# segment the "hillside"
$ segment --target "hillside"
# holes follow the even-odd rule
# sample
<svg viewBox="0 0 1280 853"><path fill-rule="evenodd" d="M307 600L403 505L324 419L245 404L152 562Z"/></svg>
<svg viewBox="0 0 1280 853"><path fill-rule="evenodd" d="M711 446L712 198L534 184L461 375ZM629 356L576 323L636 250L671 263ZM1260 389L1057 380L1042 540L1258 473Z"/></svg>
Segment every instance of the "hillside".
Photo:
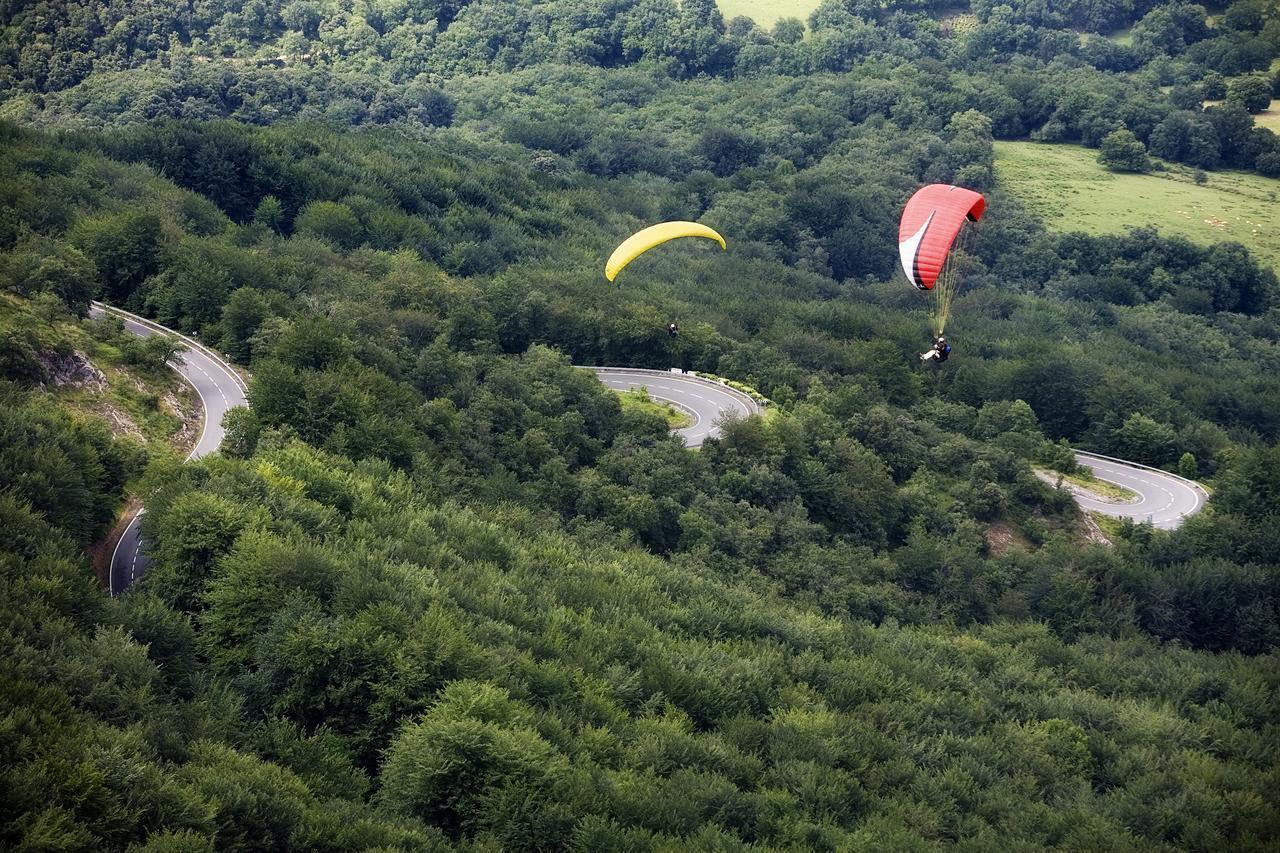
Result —
<svg viewBox="0 0 1280 853"><path fill-rule="evenodd" d="M82 329L62 304L39 299L36 303L0 293L0 332L6 337L5 364L7 377L37 383L64 408L103 422L117 439L167 448L180 455L193 443L199 431L199 406L194 394L162 366L163 350L145 346L119 331L111 322L88 324Z"/></svg>
<svg viewBox="0 0 1280 853"><path fill-rule="evenodd" d="M1246 0L1214 13L1184 2L865 0L821 4L800 30L726 22L712 0L376 2L74 0L12 6L0 38L0 494L0 849L402 851L1273 850L1280 841L1280 284L1263 233L1181 236L1165 210L1133 204L1131 229L1060 228L1024 164L1025 195L1008 176L1008 151L1042 153L1098 204L1119 203L1085 159L1120 125L1208 180L1166 184L1250 206L1280 164L1280 140L1238 103L1199 109L1225 81L1263 75L1280 50L1280 9ZM220 451L186 463L163 451L163 419L118 398L149 444L111 432L74 391L51 386L38 353L56 336L113 375L172 382L160 353L84 316L91 297L129 309L224 352L253 378ZM950 255L961 277L944 364L924 364L929 300L903 278L897 236L906 199L932 183L970 187L987 201L968 251ZM1079 447L1204 481L1213 497L1172 530L1118 521L1102 536L1066 490ZM616 394L576 364L699 371L767 396L767 416L727 417L696 452L672 434L668 410ZM129 492L144 502L142 573L115 597L95 582L88 555ZM604 260L632 232L664 220L698 220L725 235L727 249L672 240L606 280Z"/></svg>

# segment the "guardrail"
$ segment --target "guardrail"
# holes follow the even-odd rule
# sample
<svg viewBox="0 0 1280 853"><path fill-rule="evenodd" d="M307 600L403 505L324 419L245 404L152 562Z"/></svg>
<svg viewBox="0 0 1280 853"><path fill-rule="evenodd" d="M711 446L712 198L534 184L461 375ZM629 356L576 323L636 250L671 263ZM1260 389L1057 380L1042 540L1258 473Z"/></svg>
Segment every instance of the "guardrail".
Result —
<svg viewBox="0 0 1280 853"><path fill-rule="evenodd" d="M723 391L744 403L750 413L759 414L762 408L759 402L749 395L722 382L719 382L679 370L661 370L641 368L605 367L574 365L579 368L601 373L642 374L665 377L678 376L684 381L702 384Z"/></svg>
<svg viewBox="0 0 1280 853"><path fill-rule="evenodd" d="M194 339L163 326L149 319L120 308L92 300L91 305L107 313L114 314L138 323L157 333L180 339L190 347L201 352L220 366L247 397L248 393L248 385L238 371L220 354L209 347Z"/></svg>

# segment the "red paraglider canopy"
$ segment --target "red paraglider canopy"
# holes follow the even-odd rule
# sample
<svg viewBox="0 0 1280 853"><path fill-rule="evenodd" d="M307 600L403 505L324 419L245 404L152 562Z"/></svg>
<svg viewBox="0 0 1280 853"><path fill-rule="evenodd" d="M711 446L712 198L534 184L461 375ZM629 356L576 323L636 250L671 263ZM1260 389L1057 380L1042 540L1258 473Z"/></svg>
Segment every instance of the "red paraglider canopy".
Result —
<svg viewBox="0 0 1280 853"><path fill-rule="evenodd" d="M899 244L901 263L908 278L918 289L929 290L933 288L944 266L948 254L966 220L976 222L982 217L985 207L985 198L975 191L944 184L932 184L921 188L909 199L901 217L899 233Z"/></svg>

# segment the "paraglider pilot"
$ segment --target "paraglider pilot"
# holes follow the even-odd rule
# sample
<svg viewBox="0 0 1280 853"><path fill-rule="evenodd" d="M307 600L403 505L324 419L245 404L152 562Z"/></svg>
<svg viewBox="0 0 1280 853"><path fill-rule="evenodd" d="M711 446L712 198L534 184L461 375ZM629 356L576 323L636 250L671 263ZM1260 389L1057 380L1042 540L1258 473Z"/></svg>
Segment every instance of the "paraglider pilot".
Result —
<svg viewBox="0 0 1280 853"><path fill-rule="evenodd" d="M939 335L932 348L920 355L921 360L933 360L939 363L945 362L949 356L951 351L951 347L947 342L944 336Z"/></svg>
<svg viewBox="0 0 1280 853"><path fill-rule="evenodd" d="M679 328L676 322L672 322L668 324L667 330L670 337L675 337L679 334Z"/></svg>

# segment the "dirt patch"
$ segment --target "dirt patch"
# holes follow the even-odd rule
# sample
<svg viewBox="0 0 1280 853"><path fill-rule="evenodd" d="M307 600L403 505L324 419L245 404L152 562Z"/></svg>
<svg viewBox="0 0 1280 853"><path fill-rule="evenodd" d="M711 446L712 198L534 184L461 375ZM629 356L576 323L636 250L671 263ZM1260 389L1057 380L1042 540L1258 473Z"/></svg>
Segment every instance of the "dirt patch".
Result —
<svg viewBox="0 0 1280 853"><path fill-rule="evenodd" d="M106 422L115 438L127 438L142 444L146 444L146 438L143 432L129 413L115 404L109 398L103 397L78 407L81 412L94 416Z"/></svg>
<svg viewBox="0 0 1280 853"><path fill-rule="evenodd" d="M1016 529L1004 522L997 522L990 525L983 533L990 553L994 556L999 556L1005 554L1011 549L1028 550L1029 542Z"/></svg>

